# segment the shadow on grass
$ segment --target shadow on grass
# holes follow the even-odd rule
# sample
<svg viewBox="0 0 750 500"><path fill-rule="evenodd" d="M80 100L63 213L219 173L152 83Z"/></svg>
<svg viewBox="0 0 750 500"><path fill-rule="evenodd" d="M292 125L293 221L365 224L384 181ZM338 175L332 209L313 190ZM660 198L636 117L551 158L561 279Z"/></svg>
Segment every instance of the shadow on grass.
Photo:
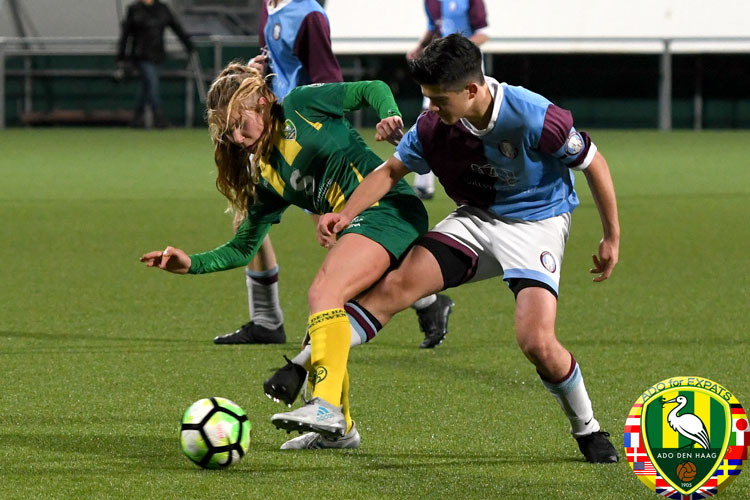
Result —
<svg viewBox="0 0 750 500"><path fill-rule="evenodd" d="M3 469L6 473L36 474L40 475L52 473L63 474L103 473L110 474L114 471L126 474L147 470L178 471L194 472L199 469L184 457L180 448L178 433L159 436L152 436L117 434L33 433L15 432L4 430L0 438L0 445L7 456L26 456L28 460L4 464ZM268 443L252 443L251 452L263 456L276 450L276 446ZM232 469L220 471L225 474L236 469ZM34 463L35 467L29 467L30 462Z"/></svg>
<svg viewBox="0 0 750 500"><path fill-rule="evenodd" d="M32 433L14 432L5 430L0 439L5 455L25 456L37 466L29 468L29 461L6 464L5 472L28 474L70 473L75 474L104 472L111 473L113 465L123 473L131 473L138 470L195 471L189 462L183 462L177 435L151 436L118 434ZM274 443L255 442L242 464L250 464L250 471L244 466L222 470L222 474L233 473L263 476L288 472L335 472L343 466L341 460L356 462L355 469L376 471L380 470L443 469L447 466L463 467L468 466L521 465L529 464L529 457L518 455L500 455L496 452L486 454L431 452L369 453L358 450L339 450L335 453L310 450L297 452L279 451ZM534 464L557 464L584 463L579 459L569 457L534 457Z"/></svg>
<svg viewBox="0 0 750 500"><path fill-rule="evenodd" d="M516 466L529 465L531 462L528 456L499 456L495 454L479 455L475 453L437 453L424 452L402 453L387 453L383 454L362 452L354 450L337 450L337 456L357 463L348 465L359 471L378 471L399 470L414 471L418 470L427 471L434 469L440 471L451 468L494 466ZM320 450L306 450L295 453L283 452L291 456L287 464L283 465L276 463L267 468L260 469L253 467L253 475L260 476L278 474L286 472L296 473L333 472L341 468L341 463L337 461L323 467L317 460L309 464L307 460L295 459L294 455L300 458L300 453L306 457L312 457L320 452ZM571 457L534 457L533 465L574 464L580 463L583 467L589 465L579 458Z"/></svg>
<svg viewBox="0 0 750 500"><path fill-rule="evenodd" d="M43 433L26 433L9 431L5 429L2 434L2 445L6 452L9 448L32 449L46 453L104 455L139 459L150 456L162 456L165 451L179 446L178 436L145 436L118 434Z"/></svg>

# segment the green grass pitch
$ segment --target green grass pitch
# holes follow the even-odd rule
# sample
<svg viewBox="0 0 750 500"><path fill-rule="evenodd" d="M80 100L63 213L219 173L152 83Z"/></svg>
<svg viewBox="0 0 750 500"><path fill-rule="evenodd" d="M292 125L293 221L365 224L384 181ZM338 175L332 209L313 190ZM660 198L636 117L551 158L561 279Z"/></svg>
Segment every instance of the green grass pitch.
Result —
<svg viewBox="0 0 750 500"><path fill-rule="evenodd" d="M0 495L1 499L370 498L472 498L655 499L624 461L623 428L628 411L644 388L675 375L702 375L725 385L750 409L749 316L750 210L750 132L595 131L592 135L609 162L618 193L622 230L620 263L608 283L592 283L588 270L601 235L598 217L582 175L577 178L582 204L575 212L565 260L557 325L559 338L578 358L598 417L623 456L618 465L594 466L584 463L561 412L515 344L512 327L513 297L500 279L449 291L456 304L446 343L433 350L418 350L421 337L413 311L402 312L373 343L351 352L353 413L363 440L358 451L280 452L278 448L289 436L270 425L270 415L283 409L263 396L261 384L299 346L306 319L306 290L325 252L315 244L312 222L300 210L290 209L272 235L281 265L281 292L289 343L283 346L213 346L212 336L232 330L248 318L243 272L183 277L148 269L137 261L141 254L171 244L192 252L211 248L231 238L231 222L215 186L211 144L205 130L141 131L105 129L14 129L0 132L0 374ZM178 434L181 413L196 399L222 395L242 405L253 425L250 453L237 466L225 471L200 471L180 453ZM750 472L743 473L719 498L750 499ZM433 224L450 211L453 205L441 191L427 206ZM389 147L378 147L381 157L390 154Z"/></svg>

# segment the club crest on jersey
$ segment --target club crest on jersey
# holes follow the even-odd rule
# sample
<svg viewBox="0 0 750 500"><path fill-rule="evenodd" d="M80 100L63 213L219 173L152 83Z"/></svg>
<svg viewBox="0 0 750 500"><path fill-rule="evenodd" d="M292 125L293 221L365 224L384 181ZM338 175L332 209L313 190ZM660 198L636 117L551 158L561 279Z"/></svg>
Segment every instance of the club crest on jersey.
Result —
<svg viewBox="0 0 750 500"><path fill-rule="evenodd" d="M274 40L278 40L281 38L281 34L282 28L280 23L275 23L273 29L273 35L272 35Z"/></svg>
<svg viewBox="0 0 750 500"><path fill-rule="evenodd" d="M504 140L499 143L498 148L501 154L507 158L513 160L518 156L518 149L511 141Z"/></svg>
<svg viewBox="0 0 750 500"><path fill-rule="evenodd" d="M284 123L284 127L282 133L283 139L288 140L296 140L297 136L297 132L296 127L290 119L286 119Z"/></svg>
<svg viewBox="0 0 750 500"><path fill-rule="evenodd" d="M743 461L747 459L748 435L748 419L739 402L726 388L710 380L693 376L680 376L661 381L646 390L637 400L626 420L624 442L629 464L641 481L653 491L663 496L694 500L712 497L728 486L742 470Z"/></svg>
<svg viewBox="0 0 750 500"><path fill-rule="evenodd" d="M555 273L556 269L556 260L554 256L548 251L544 251L540 256L540 260L545 269L551 273Z"/></svg>
<svg viewBox="0 0 750 500"><path fill-rule="evenodd" d="M568 155L576 155L581 152L584 146L584 142L581 134L574 130L568 137L565 143L565 150Z"/></svg>

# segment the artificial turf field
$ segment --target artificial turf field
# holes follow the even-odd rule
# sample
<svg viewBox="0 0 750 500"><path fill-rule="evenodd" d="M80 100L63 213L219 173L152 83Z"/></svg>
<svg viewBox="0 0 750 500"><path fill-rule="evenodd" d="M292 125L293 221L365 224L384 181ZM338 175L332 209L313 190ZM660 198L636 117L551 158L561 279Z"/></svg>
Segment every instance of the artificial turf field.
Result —
<svg viewBox="0 0 750 500"><path fill-rule="evenodd" d="M654 383L678 375L702 375L726 386L750 410L750 299L749 274L750 132L595 131L591 134L610 163L618 194L622 233L620 262L609 282L592 284L588 271L602 231L583 176L577 178L582 204L576 211L566 252L557 324L558 337L579 359L598 418L622 456L618 465L595 466L583 462L564 416L514 342L512 295L499 279L448 291L456 303L447 340L433 351L416 348L421 338L413 311L400 313L372 344L353 349L350 360L352 410L363 440L358 451L281 452L277 449L289 436L270 425L270 415L283 409L263 396L261 383L298 348L307 316L306 290L325 252L316 245L310 218L293 208L271 232L281 267L281 296L289 342L282 346L215 346L210 339L248 321L244 275L238 270L206 276L177 276L143 267L137 260L144 252L174 245L191 252L212 248L231 237L231 222L214 182L211 145L205 130L138 131L114 129L13 129L0 132L0 354L0 499L369 498L478 498L657 499L632 473L624 458L623 429L626 416L641 392ZM223 471L201 471L181 454L178 437L179 418L190 403L207 396L226 396L244 407L253 426L250 452L238 465ZM745 472L719 498L750 499L750 473ZM426 204L433 224L452 209L452 203L442 192Z"/></svg>

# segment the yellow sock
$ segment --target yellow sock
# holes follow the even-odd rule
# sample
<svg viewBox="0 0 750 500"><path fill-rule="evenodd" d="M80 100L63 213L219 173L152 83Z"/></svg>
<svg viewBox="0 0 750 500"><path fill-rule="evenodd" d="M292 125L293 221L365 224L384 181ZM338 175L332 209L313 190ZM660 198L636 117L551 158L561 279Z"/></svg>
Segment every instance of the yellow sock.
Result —
<svg viewBox="0 0 750 500"><path fill-rule="evenodd" d="M351 340L350 324L345 311L341 308L322 311L311 315L308 321L311 344L311 358L315 382L313 397L319 397L335 406L340 406L343 386Z"/></svg>
<svg viewBox="0 0 750 500"><path fill-rule="evenodd" d="M349 395L349 380L348 369L345 372L342 388L341 401L342 411L346 420L347 425L346 432L348 432L351 430L353 423L350 412Z"/></svg>

